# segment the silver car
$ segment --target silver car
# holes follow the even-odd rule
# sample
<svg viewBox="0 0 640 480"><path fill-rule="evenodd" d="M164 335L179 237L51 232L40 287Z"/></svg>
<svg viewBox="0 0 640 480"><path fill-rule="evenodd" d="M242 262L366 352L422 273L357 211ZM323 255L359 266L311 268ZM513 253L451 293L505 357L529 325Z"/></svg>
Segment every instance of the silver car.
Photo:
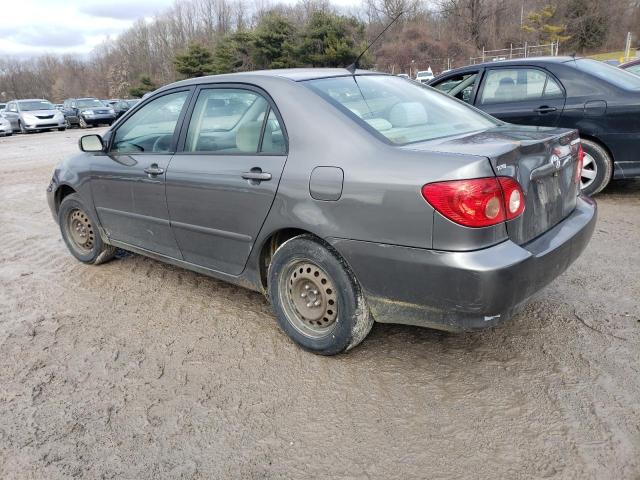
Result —
<svg viewBox="0 0 640 480"><path fill-rule="evenodd" d="M5 118L3 113L1 111L0 113L0 136L9 136L13 133L10 122Z"/></svg>
<svg viewBox="0 0 640 480"><path fill-rule="evenodd" d="M48 130L56 128L61 131L65 131L66 127L64 115L51 104L48 100L40 99L26 99L24 100L15 100L8 103L4 113L5 118L10 122L12 131L19 131L23 133L34 131Z"/></svg>

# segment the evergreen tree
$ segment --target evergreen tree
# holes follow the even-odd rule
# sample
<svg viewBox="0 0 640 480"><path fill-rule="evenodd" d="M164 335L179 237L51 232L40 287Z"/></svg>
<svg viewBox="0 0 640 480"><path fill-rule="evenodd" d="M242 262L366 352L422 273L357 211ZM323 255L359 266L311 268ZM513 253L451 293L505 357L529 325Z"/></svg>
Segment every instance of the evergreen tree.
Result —
<svg viewBox="0 0 640 480"><path fill-rule="evenodd" d="M345 67L352 63L366 45L363 41L364 37L364 26L354 18L350 18L322 11L315 11L303 31L301 43L298 49L300 61L304 64L316 67ZM365 58L360 63L365 66L369 60Z"/></svg>
<svg viewBox="0 0 640 480"><path fill-rule="evenodd" d="M538 37L538 41L543 42L560 42L568 40L570 36L564 34L566 30L566 24L554 25L550 23L556 12L556 7L549 5L547 5L540 10L531 12L527 15L527 23L521 27L526 33L535 33Z"/></svg>
<svg viewBox="0 0 640 480"><path fill-rule="evenodd" d="M253 67L254 43L254 38L252 34L247 32L240 32L224 37L216 46L213 57L213 62L215 73L226 73L251 70Z"/></svg>
<svg viewBox="0 0 640 480"><path fill-rule="evenodd" d="M145 94L153 91L157 89L156 84L151 80L149 76L143 76L140 78L140 82L138 86L132 87L129 91L130 96L136 98L141 98Z"/></svg>
<svg viewBox="0 0 640 480"><path fill-rule="evenodd" d="M254 45L254 59L255 63L258 68L283 68L300 66L298 59L296 57L296 29L292 21L288 18L278 13L272 12L262 17L255 30Z"/></svg>
<svg viewBox="0 0 640 480"><path fill-rule="evenodd" d="M186 78L199 77L215 73L215 69L213 61L213 53L201 45L194 43L188 47L187 53L175 55L174 64L177 72Z"/></svg>

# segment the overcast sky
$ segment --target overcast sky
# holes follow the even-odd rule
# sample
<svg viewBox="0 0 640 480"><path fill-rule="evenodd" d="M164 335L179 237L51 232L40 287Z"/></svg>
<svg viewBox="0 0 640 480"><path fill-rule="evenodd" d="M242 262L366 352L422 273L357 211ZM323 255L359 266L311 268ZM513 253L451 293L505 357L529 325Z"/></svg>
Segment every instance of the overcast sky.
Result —
<svg viewBox="0 0 640 480"><path fill-rule="evenodd" d="M0 0L0 55L11 55L28 56L46 53L87 53L108 37L115 37L139 18L151 18L156 13L173 4L175 0ZM358 4L360 0L332 0L334 4L347 6ZM294 4L296 0L283 0Z"/></svg>

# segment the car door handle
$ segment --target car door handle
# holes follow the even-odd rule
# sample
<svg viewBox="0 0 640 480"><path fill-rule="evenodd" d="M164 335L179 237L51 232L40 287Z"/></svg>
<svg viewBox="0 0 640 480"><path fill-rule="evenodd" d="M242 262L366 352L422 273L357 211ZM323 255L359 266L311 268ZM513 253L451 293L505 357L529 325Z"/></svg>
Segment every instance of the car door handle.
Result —
<svg viewBox="0 0 640 480"><path fill-rule="evenodd" d="M242 173L242 178L247 180L254 181L258 182L271 180L272 176L269 172L264 172L259 168L253 168L251 171Z"/></svg>
<svg viewBox="0 0 640 480"><path fill-rule="evenodd" d="M548 106L542 106L534 110L534 112L540 113L543 114L554 112L558 109L557 108Z"/></svg>
<svg viewBox="0 0 640 480"><path fill-rule="evenodd" d="M155 176L160 175L164 173L164 169L160 168L159 168L157 164L152 164L152 165L144 169L144 172L148 174L150 176Z"/></svg>

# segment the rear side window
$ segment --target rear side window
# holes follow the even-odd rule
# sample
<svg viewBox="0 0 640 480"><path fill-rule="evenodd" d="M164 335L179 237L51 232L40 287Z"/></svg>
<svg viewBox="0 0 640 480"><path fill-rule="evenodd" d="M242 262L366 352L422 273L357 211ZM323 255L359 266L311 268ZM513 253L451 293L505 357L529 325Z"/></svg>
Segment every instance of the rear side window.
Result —
<svg viewBox="0 0 640 480"><path fill-rule="evenodd" d="M364 127L374 132L393 144L401 145L488 129L500 124L496 120L480 112L429 87L424 87L394 76L376 75L334 77L303 82L308 87Z"/></svg>
<svg viewBox="0 0 640 480"><path fill-rule="evenodd" d="M256 92L242 89L219 89L203 89L199 95L189 124L184 151L220 154L285 154L286 146L280 123L266 99Z"/></svg>
<svg viewBox="0 0 640 480"><path fill-rule="evenodd" d="M563 93L562 90L555 80L545 73L538 69L520 68L502 69L489 70L484 81L480 103L483 104L488 104L536 100L544 98L553 98L562 97Z"/></svg>
<svg viewBox="0 0 640 480"><path fill-rule="evenodd" d="M629 66L631 67L626 68L626 71L633 73L637 75L640 75L640 64L636 64L638 65Z"/></svg>

